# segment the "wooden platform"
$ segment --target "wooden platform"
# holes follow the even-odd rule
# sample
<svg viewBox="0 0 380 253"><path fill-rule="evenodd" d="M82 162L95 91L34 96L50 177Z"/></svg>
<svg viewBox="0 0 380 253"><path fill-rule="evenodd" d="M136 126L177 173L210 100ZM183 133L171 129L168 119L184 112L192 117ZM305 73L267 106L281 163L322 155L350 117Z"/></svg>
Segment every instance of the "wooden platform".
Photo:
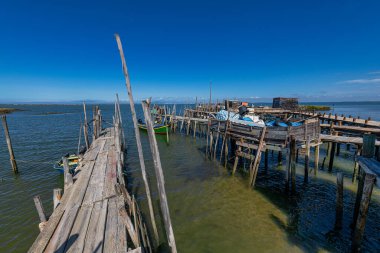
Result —
<svg viewBox="0 0 380 253"><path fill-rule="evenodd" d="M349 144L362 145L363 143L363 138L361 137L352 137L342 136L338 136L322 134L320 136L322 142L329 142L344 143ZM375 144L376 146L380 146L380 141L376 141Z"/></svg>
<svg viewBox="0 0 380 253"><path fill-rule="evenodd" d="M332 115L322 114L307 112L292 112L292 114L296 114L305 116L310 117L319 117L320 119L331 120L335 121L336 122L341 122L347 124L356 124L363 125L371 127L380 127L380 122L378 121L369 120L363 119L353 118L338 116Z"/></svg>
<svg viewBox="0 0 380 253"><path fill-rule="evenodd" d="M127 252L129 248L135 249L134 245L129 245L126 243L132 239L127 239L128 235L125 223L125 217L120 216L120 209L124 209L127 199L121 194L116 192L115 185L124 185L124 179L118 167L118 152L115 140L114 128L109 128L101 132L100 136L92 143L90 148L85 154L78 166L74 178L74 183L66 189L59 205L54 211L43 230L28 252Z"/></svg>

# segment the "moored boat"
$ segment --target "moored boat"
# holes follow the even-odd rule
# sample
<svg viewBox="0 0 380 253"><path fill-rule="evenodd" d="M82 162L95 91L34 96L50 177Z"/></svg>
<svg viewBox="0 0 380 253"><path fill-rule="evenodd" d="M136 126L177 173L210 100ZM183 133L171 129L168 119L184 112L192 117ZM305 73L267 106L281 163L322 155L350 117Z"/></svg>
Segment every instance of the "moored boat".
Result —
<svg viewBox="0 0 380 253"><path fill-rule="evenodd" d="M77 167L79 161L79 157L75 154L68 154L65 156L68 160L68 164L70 168L71 172ZM64 173L63 161L62 159L58 161L54 164L54 169L58 170L60 173Z"/></svg>
<svg viewBox="0 0 380 253"><path fill-rule="evenodd" d="M169 129L169 125L159 124L161 125L156 125L154 126L154 130L155 134L160 134L164 135L167 134L167 133ZM147 129L146 124L138 124L139 129L146 131L147 131Z"/></svg>

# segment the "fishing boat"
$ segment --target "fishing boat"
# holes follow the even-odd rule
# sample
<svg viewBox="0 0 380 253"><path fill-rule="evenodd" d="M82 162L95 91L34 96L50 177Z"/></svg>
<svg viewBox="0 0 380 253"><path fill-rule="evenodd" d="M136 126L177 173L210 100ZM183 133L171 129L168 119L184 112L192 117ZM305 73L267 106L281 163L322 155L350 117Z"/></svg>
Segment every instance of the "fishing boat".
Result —
<svg viewBox="0 0 380 253"><path fill-rule="evenodd" d="M160 134L164 135L167 134L167 133L169 129L169 125L165 124L154 125L154 130L155 134ZM147 131L147 129L146 124L140 123L138 125L139 129L146 131Z"/></svg>
<svg viewBox="0 0 380 253"><path fill-rule="evenodd" d="M70 167L70 171L73 172L77 166L79 161L79 157L75 154L67 154L65 157L67 158L69 167ZM54 164L54 169L58 170L60 173L64 173L63 161L62 159L58 161Z"/></svg>

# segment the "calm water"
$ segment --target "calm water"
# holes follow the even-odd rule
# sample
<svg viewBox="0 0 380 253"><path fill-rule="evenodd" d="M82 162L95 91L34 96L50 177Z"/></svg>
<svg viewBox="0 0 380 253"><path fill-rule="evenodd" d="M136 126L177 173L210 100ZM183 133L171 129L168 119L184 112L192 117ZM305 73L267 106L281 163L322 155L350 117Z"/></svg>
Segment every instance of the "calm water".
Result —
<svg viewBox="0 0 380 253"><path fill-rule="evenodd" d="M160 153L165 175L168 198L177 244L180 252L344 252L350 250L350 231L349 226L352 218L356 187L350 181L353 165L353 149L348 153L342 145L341 157L336 157L334 170L332 174L320 170L317 178L311 174L309 184L303 185L303 161L301 156L298 165L297 189L299 194L291 198L284 191L284 167L276 167L277 155L269 155L271 166L266 174L261 166L258 177L256 190L248 189L246 177L239 172L235 177L231 177L226 169L216 162L206 159L204 153L205 140L185 136L178 134L171 134L169 145L162 139L158 139ZM12 173L2 129L0 135L0 252L26 252L38 234L38 216L32 199L34 195L40 194L47 214L52 212L52 192L54 188L63 186L63 178L52 169L52 163L67 152L76 152L81 118L81 106L41 105L11 106L26 110L8 115L8 121L16 158L18 162L20 174L15 177ZM128 147L126 172L130 189L136 194L143 210L147 213L146 203L128 107L123 105L122 110ZM380 194L377 188L373 195L365 233L364 250L368 252L380 252ZM334 234L336 178L336 171L343 171L346 177L344 197L344 229L340 232ZM344 113L380 119L380 103L341 105L334 104L335 113ZM146 135L142 134L144 151L152 190L155 198L155 209L158 214L156 186ZM106 121L111 120L113 105L100 105ZM322 146L321 163L325 155ZM138 115L142 111L138 105Z"/></svg>

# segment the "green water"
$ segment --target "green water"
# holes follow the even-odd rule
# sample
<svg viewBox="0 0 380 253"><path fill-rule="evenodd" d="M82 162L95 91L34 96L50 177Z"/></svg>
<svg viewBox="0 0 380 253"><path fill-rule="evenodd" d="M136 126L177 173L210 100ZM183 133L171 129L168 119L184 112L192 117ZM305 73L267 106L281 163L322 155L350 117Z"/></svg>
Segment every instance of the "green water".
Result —
<svg viewBox="0 0 380 253"><path fill-rule="evenodd" d="M248 180L244 173L239 173L234 177L230 175L229 170L219 165L219 161L212 161L205 157L204 150L205 140L200 139L195 140L191 137L177 134L171 137L171 142L168 146L164 141L159 142L161 157L166 157L162 161L165 170L166 184L176 239L180 252L339 252L350 251L350 231L349 226L352 218L356 187L351 182L351 175L354 164L352 155L353 151L344 151L342 145L341 155L336 158L333 173L319 171L317 177L311 173L308 184L303 184L303 160L301 156L297 168L297 195L291 196L285 192L284 175L285 166L277 166L277 154L269 155L270 168L266 173L261 163L260 171L257 181L257 187L253 190L248 187ZM375 190L372 200L368 224L366 230L365 251L376 251L379 247L379 239L377 234L370 234L379 232L379 192ZM335 205L336 179L335 174L336 170L343 171L345 176L344 219L344 229L339 233L333 233L335 218ZM134 171L128 175L133 178L132 190L141 196L140 202L146 212L146 205L138 171ZM321 150L321 163L325 154L325 144ZM155 183L153 178L150 183ZM148 166L152 166L148 160ZM310 163L312 168L313 159Z"/></svg>
<svg viewBox="0 0 380 253"><path fill-rule="evenodd" d="M336 157L332 173L319 169L317 177L310 173L309 183L303 184L303 159L300 155L297 171L297 195L291 196L285 192L284 181L285 167L277 167L277 153L269 155L270 168L266 173L261 163L255 189L249 188L247 179L244 173L238 172L234 177L230 175L229 169L205 157L204 149L206 142L204 138L194 138L177 133L170 136L170 145L166 144L165 139L158 137L158 142L165 179L170 211L177 245L179 252L344 252L350 251L351 233L350 225L352 218L356 187L351 181L354 148L347 152L342 145L340 157ZM0 252L26 252L38 234L38 216L33 203L33 196L39 194L48 214L52 211L52 193L54 188L62 187L63 177L52 169L53 162L64 154L76 151L81 113L81 106L50 105L50 106L27 105L18 107L25 110L8 116L9 127L20 172L17 177L12 174L2 130L0 135ZM123 120L128 145L127 149L126 174L129 190L135 194L148 221L146 202L128 106L122 105ZM364 252L380 252L380 193L376 188L371 201L363 245ZM335 212L336 172L343 171L345 178L343 230L334 233ZM166 240L160 217L155 178L146 134L142 134L142 140L159 229L162 244ZM113 105L100 105L106 121L111 122ZM325 144L321 148L320 165L325 155ZM141 116L141 110L138 106L137 114ZM314 160L310 160L311 168ZM324 163L326 168L329 160ZM58 114L46 114L52 112Z"/></svg>

